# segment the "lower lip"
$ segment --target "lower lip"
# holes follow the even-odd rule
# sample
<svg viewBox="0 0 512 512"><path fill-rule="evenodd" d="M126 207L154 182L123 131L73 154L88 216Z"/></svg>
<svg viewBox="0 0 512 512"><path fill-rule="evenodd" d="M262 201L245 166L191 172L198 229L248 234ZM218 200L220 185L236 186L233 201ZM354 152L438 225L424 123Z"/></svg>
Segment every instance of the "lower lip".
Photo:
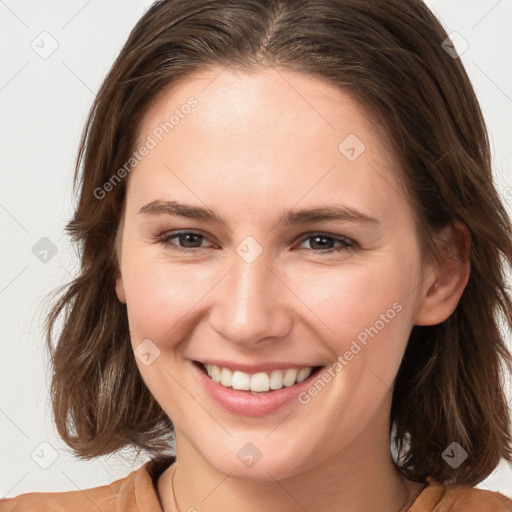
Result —
<svg viewBox="0 0 512 512"><path fill-rule="evenodd" d="M200 367L200 363L193 363L192 365L202 384L207 390L215 402L230 412L246 416L254 417L263 416L274 412L297 399L298 395L307 389L316 378L321 369L316 371L303 381L292 386L283 388L265 393L255 394L245 391L236 390L232 388L228 388L212 380Z"/></svg>

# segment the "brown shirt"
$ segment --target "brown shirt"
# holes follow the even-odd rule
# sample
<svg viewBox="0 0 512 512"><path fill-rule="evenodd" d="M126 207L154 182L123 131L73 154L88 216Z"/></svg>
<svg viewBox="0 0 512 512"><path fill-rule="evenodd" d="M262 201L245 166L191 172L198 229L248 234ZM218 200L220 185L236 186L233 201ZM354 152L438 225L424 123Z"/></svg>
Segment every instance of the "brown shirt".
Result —
<svg viewBox="0 0 512 512"><path fill-rule="evenodd" d="M156 488L156 483L159 476L174 460L161 458L147 462L137 470L133 471L127 476L107 485L90 489L64 492L36 492L24 494L14 498L0 500L0 512L158 512L162 511ZM407 512L512 512L512 501L501 494L464 486L445 486L430 480L428 484L409 508Z"/></svg>

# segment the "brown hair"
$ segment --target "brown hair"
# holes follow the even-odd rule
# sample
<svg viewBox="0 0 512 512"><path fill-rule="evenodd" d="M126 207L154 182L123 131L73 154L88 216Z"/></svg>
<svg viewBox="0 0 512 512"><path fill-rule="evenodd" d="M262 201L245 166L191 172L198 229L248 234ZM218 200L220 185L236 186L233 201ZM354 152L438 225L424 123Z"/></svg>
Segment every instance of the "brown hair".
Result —
<svg viewBox="0 0 512 512"><path fill-rule="evenodd" d="M414 326L394 387L390 426L395 426L400 469L407 478L423 482L426 478L474 485L490 474L501 458L512 459L509 413L501 379L504 367L511 371L512 360L499 329L500 317L512 326L512 304L505 285L505 265L512 265L511 224L493 184L487 135L479 105L461 62L444 51L442 44L447 35L436 18L420 0L382 0L374 3L362 0L164 0L154 3L136 25L97 94L83 132L75 174L75 185L79 190L79 203L66 229L80 249L81 268L78 276L67 286L47 317L47 340L53 371L51 394L55 422L60 435L79 457L92 458L132 445L156 455L168 449L174 426L142 381L131 348L126 308L115 294L116 264L115 241L124 202L126 178L98 199L98 192L128 160L137 140L137 130L152 100L165 88L186 79L192 72L212 66L229 66L250 72L261 66L278 66L313 75L352 92L384 123L402 167L401 178L417 217L420 238L425 255L435 254L434 235L442 228L458 222L466 226L471 234L470 278L454 314L437 326ZM455 440L470 454L459 468L453 470L440 455ZM56 344L52 344L56 321L63 314L63 325Z"/></svg>

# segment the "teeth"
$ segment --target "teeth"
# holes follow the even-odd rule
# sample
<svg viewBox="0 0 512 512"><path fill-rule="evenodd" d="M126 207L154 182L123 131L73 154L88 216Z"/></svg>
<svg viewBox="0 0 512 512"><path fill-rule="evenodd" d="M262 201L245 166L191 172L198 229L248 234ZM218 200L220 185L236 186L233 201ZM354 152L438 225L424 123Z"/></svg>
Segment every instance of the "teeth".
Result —
<svg viewBox="0 0 512 512"><path fill-rule="evenodd" d="M251 379L250 375L240 371L233 371L231 381L231 386L233 389L244 390L249 390L251 386ZM226 369L222 369L223 372L230 372ZM224 386L224 381L223 384Z"/></svg>
<svg viewBox="0 0 512 512"><path fill-rule="evenodd" d="M275 370L271 372L261 372L252 375L238 370L232 371L230 369L208 364L204 366L209 377L214 381L226 387L232 387L233 389L249 391L259 393L266 392L292 386L297 383L301 382L308 378L314 367L295 368L283 370Z"/></svg>
<svg viewBox="0 0 512 512"><path fill-rule="evenodd" d="M232 383L232 371L226 368L222 368L220 378L220 382L223 386L227 387L231 387Z"/></svg>
<svg viewBox="0 0 512 512"><path fill-rule="evenodd" d="M289 387L295 384L298 372L294 369L288 369L284 375L283 378L283 386Z"/></svg>
<svg viewBox="0 0 512 512"><path fill-rule="evenodd" d="M283 388L283 372L280 370L276 370L271 372L270 379L270 388L274 390Z"/></svg>
<svg viewBox="0 0 512 512"><path fill-rule="evenodd" d="M302 368L298 373L297 378L297 382L301 382L307 378L308 378L311 373L312 369L313 368Z"/></svg>
<svg viewBox="0 0 512 512"><path fill-rule="evenodd" d="M221 377L221 371L219 367L218 366L210 365L209 365L211 368L211 377L215 382L220 383Z"/></svg>
<svg viewBox="0 0 512 512"><path fill-rule="evenodd" d="M267 373L261 372L262 373L253 374L250 378L250 387L251 391L258 392L265 392L269 391L270 383L270 379ZM247 373L246 375L249 377Z"/></svg>

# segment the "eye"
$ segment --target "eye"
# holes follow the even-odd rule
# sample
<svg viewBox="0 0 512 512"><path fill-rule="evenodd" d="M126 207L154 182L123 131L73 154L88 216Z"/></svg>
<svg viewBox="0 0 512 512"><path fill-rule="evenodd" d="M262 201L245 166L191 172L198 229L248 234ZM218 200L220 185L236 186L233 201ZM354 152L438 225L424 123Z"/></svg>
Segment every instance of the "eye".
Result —
<svg viewBox="0 0 512 512"><path fill-rule="evenodd" d="M348 238L324 233L314 233L302 238L301 244L308 242L311 248L301 248L301 250L305 250L320 254L330 254L334 252L353 251L357 250L359 246L356 242ZM190 231L172 231L161 234L155 238L156 242L171 250L181 252L190 252L214 246L203 245L203 242L208 241L208 237L203 234Z"/></svg>
<svg viewBox="0 0 512 512"><path fill-rule="evenodd" d="M168 232L158 236L156 239L157 242L162 244L164 247L181 252L190 252L190 250L199 249L205 247L200 244L208 238L202 234L189 231L182 231L180 232ZM178 242L172 242L175 238Z"/></svg>
<svg viewBox="0 0 512 512"><path fill-rule="evenodd" d="M325 233L314 233L303 238L301 244L307 241L310 245L311 249L306 248L306 250L312 250L313 252L324 253L328 253L357 250L358 246L356 242L345 237L336 236Z"/></svg>

